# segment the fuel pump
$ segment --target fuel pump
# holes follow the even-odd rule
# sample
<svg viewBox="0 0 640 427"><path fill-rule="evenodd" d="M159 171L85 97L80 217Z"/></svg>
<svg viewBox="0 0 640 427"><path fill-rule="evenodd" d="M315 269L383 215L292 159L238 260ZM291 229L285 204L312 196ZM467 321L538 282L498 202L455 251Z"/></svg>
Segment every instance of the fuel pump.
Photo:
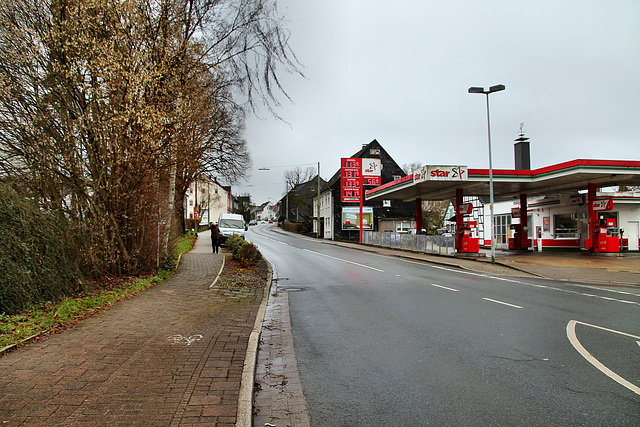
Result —
<svg viewBox="0 0 640 427"><path fill-rule="evenodd" d="M605 218L601 216L594 231L594 252L601 253L614 253L620 251L620 237L613 235L613 231L616 226L616 218Z"/></svg>
<svg viewBox="0 0 640 427"><path fill-rule="evenodd" d="M470 253L479 253L479 241L477 235L477 221L465 221L461 230L462 234L462 245L459 252Z"/></svg>

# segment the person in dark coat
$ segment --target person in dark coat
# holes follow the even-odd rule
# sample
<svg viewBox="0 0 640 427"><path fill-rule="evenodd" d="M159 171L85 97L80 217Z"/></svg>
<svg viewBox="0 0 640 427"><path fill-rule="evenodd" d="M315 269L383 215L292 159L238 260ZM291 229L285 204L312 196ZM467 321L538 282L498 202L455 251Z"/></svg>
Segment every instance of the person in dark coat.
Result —
<svg viewBox="0 0 640 427"><path fill-rule="evenodd" d="M218 225L214 223L211 227L211 237L213 249L213 253L217 253L219 252L220 242L220 229Z"/></svg>

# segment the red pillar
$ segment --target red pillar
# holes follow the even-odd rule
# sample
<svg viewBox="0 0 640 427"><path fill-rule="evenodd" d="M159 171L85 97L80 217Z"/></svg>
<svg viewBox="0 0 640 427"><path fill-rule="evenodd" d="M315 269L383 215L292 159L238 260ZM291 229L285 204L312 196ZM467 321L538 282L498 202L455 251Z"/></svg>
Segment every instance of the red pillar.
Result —
<svg viewBox="0 0 640 427"><path fill-rule="evenodd" d="M422 199L420 198L416 198L415 203L416 226L416 232L418 232L422 231L423 225L422 216Z"/></svg>
<svg viewBox="0 0 640 427"><path fill-rule="evenodd" d="M520 194L520 226L519 234L520 240L519 245L519 249L528 249L528 234L525 230L528 225L528 219L527 208L528 210L527 201L527 194Z"/></svg>
<svg viewBox="0 0 640 427"><path fill-rule="evenodd" d="M593 208L593 203L596 199L596 183L589 183L588 186L587 198L588 208L588 240L585 241L585 249L594 249L597 243L594 238L595 234L598 229L598 216L597 212Z"/></svg>
<svg viewBox="0 0 640 427"><path fill-rule="evenodd" d="M455 237L456 246L457 252L462 248L463 230L464 216L460 211L460 207L463 203L463 189L459 188L456 191L456 201L455 205L456 215L456 239Z"/></svg>

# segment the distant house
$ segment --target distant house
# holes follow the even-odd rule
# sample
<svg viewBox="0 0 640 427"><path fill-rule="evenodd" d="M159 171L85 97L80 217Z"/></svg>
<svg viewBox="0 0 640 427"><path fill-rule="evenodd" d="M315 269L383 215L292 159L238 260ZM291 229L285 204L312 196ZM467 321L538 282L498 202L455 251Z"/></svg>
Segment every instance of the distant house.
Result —
<svg viewBox="0 0 640 427"><path fill-rule="evenodd" d="M233 199L230 186L224 186L218 183L216 179L202 175L196 180L189 187L185 196L185 218L188 219L200 218L200 224L204 225L212 222L216 222L221 213L232 213Z"/></svg>
<svg viewBox="0 0 640 427"><path fill-rule="evenodd" d="M327 183L316 175L308 181L297 185L292 189L279 201L280 211L280 215L285 217L286 221L297 222L308 222L310 227L313 221L314 208L313 205L318 192L318 181L321 188Z"/></svg>
<svg viewBox="0 0 640 427"><path fill-rule="evenodd" d="M359 236L358 230L354 223L353 219L359 212L359 203L341 202L341 183L340 170L338 170L328 182L321 189L319 210L316 196L313 203L314 230L322 239L357 240ZM382 201L364 202L364 207L372 210L372 223L367 225L375 231L383 231L406 232L416 226L415 215L415 202L407 202L384 200ZM406 176L406 174L381 145L376 139L365 145L357 152L351 156L345 155L340 157L345 157L369 159L380 159L382 167L381 176L381 185Z"/></svg>
<svg viewBox="0 0 640 427"><path fill-rule="evenodd" d="M275 220L275 209L276 205L271 202L266 202L252 209L252 218L258 221L264 220L268 221L269 220Z"/></svg>

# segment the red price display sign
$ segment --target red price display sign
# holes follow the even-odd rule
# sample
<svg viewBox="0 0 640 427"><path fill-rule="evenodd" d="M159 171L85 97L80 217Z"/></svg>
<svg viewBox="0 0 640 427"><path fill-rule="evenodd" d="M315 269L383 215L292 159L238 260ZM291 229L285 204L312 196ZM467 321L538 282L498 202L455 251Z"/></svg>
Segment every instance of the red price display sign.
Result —
<svg viewBox="0 0 640 427"><path fill-rule="evenodd" d="M381 185L381 177L379 176L364 176L363 178L363 182L365 186L377 186Z"/></svg>
<svg viewBox="0 0 640 427"><path fill-rule="evenodd" d="M359 202L361 197L362 185L361 173L362 167L362 158L341 158L341 202Z"/></svg>

